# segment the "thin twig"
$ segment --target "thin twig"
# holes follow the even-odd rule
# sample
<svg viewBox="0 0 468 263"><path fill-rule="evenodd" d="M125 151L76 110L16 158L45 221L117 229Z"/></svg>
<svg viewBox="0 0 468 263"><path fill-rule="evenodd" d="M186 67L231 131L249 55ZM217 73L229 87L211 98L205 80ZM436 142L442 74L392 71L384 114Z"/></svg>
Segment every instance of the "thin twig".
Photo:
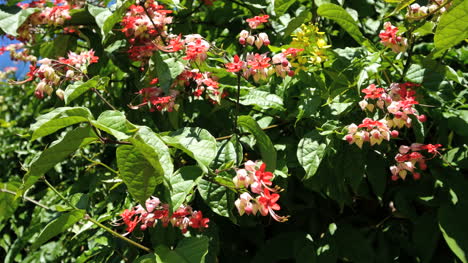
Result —
<svg viewBox="0 0 468 263"><path fill-rule="evenodd" d="M24 196L22 196L23 199L32 203L47 210L52 210L51 208L46 206L31 198ZM0 189L0 192L7 193L16 196L16 193L7 189Z"/></svg>

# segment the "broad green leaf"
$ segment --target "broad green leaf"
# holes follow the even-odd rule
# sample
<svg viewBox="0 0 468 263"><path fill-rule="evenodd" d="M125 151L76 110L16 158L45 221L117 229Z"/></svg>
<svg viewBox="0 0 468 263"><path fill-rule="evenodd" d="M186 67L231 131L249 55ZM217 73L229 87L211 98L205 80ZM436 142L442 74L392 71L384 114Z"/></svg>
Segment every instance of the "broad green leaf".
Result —
<svg viewBox="0 0 468 263"><path fill-rule="evenodd" d="M364 37L360 31L358 26L356 22L346 10L339 6L334 4L324 4L319 7L317 11L318 15L335 21L356 40L360 44L364 41Z"/></svg>
<svg viewBox="0 0 468 263"><path fill-rule="evenodd" d="M48 224L42 231L39 236L32 245L32 249L36 249L44 243L66 230L82 219L87 212L84 210L76 210L63 214L59 217Z"/></svg>
<svg viewBox="0 0 468 263"><path fill-rule="evenodd" d="M14 195L10 193L6 193L5 191L16 192L18 189L19 184L16 182L8 182L6 183L0 183L0 223L4 220L5 220L11 217L14 213L20 202L19 201L21 200L17 199L15 201L15 195Z"/></svg>
<svg viewBox="0 0 468 263"><path fill-rule="evenodd" d="M412 119L411 125L412 123L412 130L413 130L415 134L416 140L415 142L422 143L424 143L425 135L426 135L424 125L423 123L419 121L419 120L416 116L412 115L410 115L411 121Z"/></svg>
<svg viewBox="0 0 468 263"><path fill-rule="evenodd" d="M106 18L104 22L100 27L104 38L109 34L116 23L118 23L126 12L128 8L128 7L134 3L134 1L133 0L131 1L119 1L121 2L115 4L117 8L116 9L111 15Z"/></svg>
<svg viewBox="0 0 468 263"><path fill-rule="evenodd" d="M369 151L366 158L367 162L366 171L367 178L369 181L375 194L379 197L381 197L385 191L387 181L388 173L388 165L384 158L378 153L374 151Z"/></svg>
<svg viewBox="0 0 468 263"><path fill-rule="evenodd" d="M168 180L171 186L170 194L171 198L171 208L173 212L179 208L184 202L187 196L193 189L196 185L199 179L202 175L202 172L199 167L195 166L185 166L176 171Z"/></svg>
<svg viewBox="0 0 468 263"><path fill-rule="evenodd" d="M158 75L160 85L163 90L168 93L170 86L173 82L173 81L178 75L182 73L184 69L184 64L180 61L182 60L174 57L171 57L167 54L160 54L159 52L155 52L152 59L154 64L153 65L156 69L157 77Z"/></svg>
<svg viewBox="0 0 468 263"><path fill-rule="evenodd" d="M55 109L49 113L39 116L34 124L32 124L30 128L33 132L31 142L38 138L48 135L55 132L60 129L70 126L77 123L85 122L89 121L93 119L92 115L88 108L82 107L61 107Z"/></svg>
<svg viewBox="0 0 468 263"><path fill-rule="evenodd" d="M468 208L466 204L458 204L455 206L444 206L440 208L438 213L439 223L439 227L443 235L445 240L452 251L463 263L468 263L468 229L466 226L466 222L468 222Z"/></svg>
<svg viewBox="0 0 468 263"><path fill-rule="evenodd" d="M274 10L276 14L278 17L284 14L288 10L290 6L296 2L295 0L275 0L274 5Z"/></svg>
<svg viewBox="0 0 468 263"><path fill-rule="evenodd" d="M306 180L314 176L324 156L327 145L324 141L324 137L314 130L306 135L299 143L297 151L297 157L300 163L303 167L305 169L306 173L303 180Z"/></svg>
<svg viewBox="0 0 468 263"><path fill-rule="evenodd" d="M205 173L208 172L208 168L212 162L216 157L217 151L217 147L215 138L206 130L199 128L192 127L192 128L187 127L170 133L169 135L162 138L167 144L183 151L191 157L196 160L199 165Z"/></svg>
<svg viewBox="0 0 468 263"><path fill-rule="evenodd" d="M91 15L94 16L95 19L97 24L101 30L101 33L103 37L107 35L107 32L104 32L104 26L107 19L114 14L108 9L110 8L105 8L92 5L88 5L88 10Z"/></svg>
<svg viewBox="0 0 468 263"><path fill-rule="evenodd" d="M168 148L158 135L152 131L149 127L143 126L138 126L139 129L133 138L130 139L133 145L138 148L138 149L152 165L158 172L161 168L166 179L171 177L174 171L173 163Z"/></svg>
<svg viewBox="0 0 468 263"><path fill-rule="evenodd" d="M120 176L127 187L130 193L139 203L144 204L147 199L152 195L157 185L163 181L163 175L162 169L157 171L139 150L136 146L127 145L123 145L118 147L116 153L117 165L119 170ZM141 145L139 145L142 149Z"/></svg>
<svg viewBox="0 0 468 263"><path fill-rule="evenodd" d="M270 92L261 91L256 89L252 89L247 95L241 97L240 100L240 104L245 105L255 105L263 109L268 109L285 110L283 106L283 102L282 98L274 94L268 93Z"/></svg>
<svg viewBox="0 0 468 263"><path fill-rule="evenodd" d="M288 36L292 34L295 30L303 24L306 23L311 20L312 16L312 13L306 8L304 8L299 15L290 21L287 26L283 32L283 36Z"/></svg>
<svg viewBox="0 0 468 263"><path fill-rule="evenodd" d="M43 175L57 164L64 160L81 147L99 139L89 126L86 127L79 127L69 132L61 139L55 141L46 149L41 153L37 159L33 160L23 180L23 185L22 189L26 190L30 187Z"/></svg>
<svg viewBox="0 0 468 263"><path fill-rule="evenodd" d="M39 10L35 8L22 9L17 7L0 7L0 28L6 33L13 36L17 37L17 30L26 20L31 14L32 14Z"/></svg>
<svg viewBox="0 0 468 263"><path fill-rule="evenodd" d="M215 159L214 163L215 167L219 167L224 164L232 162L237 163L238 158L237 153L235 146L231 141L232 140L226 140L224 141L218 142L218 152Z"/></svg>
<svg viewBox="0 0 468 263"><path fill-rule="evenodd" d="M159 245L155 251L156 258L156 262L161 263L201 263L205 262L204 258L208 252L208 238L204 236L200 237L188 237L183 239L178 243L177 247L173 250L163 245Z"/></svg>
<svg viewBox="0 0 468 263"><path fill-rule="evenodd" d="M267 164L267 171L274 171L276 168L277 154L273 144L270 139L253 118L249 116L238 116L238 125L243 128L244 128L253 135L256 140L256 145L259 149L262 157L262 161Z"/></svg>
<svg viewBox="0 0 468 263"><path fill-rule="evenodd" d="M446 50L454 46L462 41L468 37L468 1L462 1L461 3L455 6L450 8L442 15L438 24L434 38L434 42L436 49L441 50Z"/></svg>
<svg viewBox="0 0 468 263"><path fill-rule="evenodd" d="M233 193L227 188L211 182L204 179L200 179L197 184L197 188L201 196L206 203L212 210L214 212L222 216L226 217L230 217L230 208L233 208L234 201L231 195Z"/></svg>
<svg viewBox="0 0 468 263"><path fill-rule="evenodd" d="M91 124L97 128L110 134L117 138L119 140L124 140L129 138L131 133L137 129L134 125L127 121L125 114L123 112L111 110L109 110L102 113L101 114L96 121L91 121Z"/></svg>
<svg viewBox="0 0 468 263"><path fill-rule="evenodd" d="M149 254L139 257L132 262L134 263L157 263L156 258L157 257L153 254Z"/></svg>
<svg viewBox="0 0 468 263"><path fill-rule="evenodd" d="M73 100L77 98L90 89L102 89L106 87L109 80L109 77L104 77L96 76L91 79L85 82L78 81L72 84L68 85L64 92L64 96L65 104L68 104Z"/></svg>

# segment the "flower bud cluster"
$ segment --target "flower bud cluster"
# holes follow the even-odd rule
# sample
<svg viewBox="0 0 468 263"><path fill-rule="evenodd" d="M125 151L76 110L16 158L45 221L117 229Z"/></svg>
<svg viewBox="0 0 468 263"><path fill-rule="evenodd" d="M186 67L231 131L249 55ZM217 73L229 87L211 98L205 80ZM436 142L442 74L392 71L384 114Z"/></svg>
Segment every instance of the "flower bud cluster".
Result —
<svg viewBox="0 0 468 263"><path fill-rule="evenodd" d="M273 173L266 171L266 164L264 163L260 164L249 160L244 165L244 169L237 170L236 175L232 180L237 188L251 189L241 194L239 198L235 201L235 205L241 217L244 213L248 215L252 214L255 215L259 212L263 216L270 214L273 219L279 222L285 222L289 218L285 216L280 216L274 212L280 210L280 207L277 202L281 196L275 192L280 191L279 187L272 188Z"/></svg>
<svg viewBox="0 0 468 263"><path fill-rule="evenodd" d="M35 62L37 61L37 57L28 54L29 50L24 48L24 44L22 43L13 43L15 44L10 44L6 46L0 47L0 55L4 54L5 52L9 52L11 60L16 61Z"/></svg>
<svg viewBox="0 0 468 263"><path fill-rule="evenodd" d="M18 69L17 67L6 67L2 70L4 71L0 71L0 80L2 80L6 79L10 77L10 75L14 75Z"/></svg>
<svg viewBox="0 0 468 263"><path fill-rule="evenodd" d="M291 58L291 62L292 66L296 68L296 71L302 70L307 71L315 65L320 64L328 59L325 53L327 49L331 47L331 45L328 45L325 37L325 33L320 31L318 27L312 24L303 24L296 32L292 34L292 42L286 47L287 49L284 53Z"/></svg>
<svg viewBox="0 0 468 263"><path fill-rule="evenodd" d="M240 45L245 45L247 44L252 46L255 45L259 50L262 46L266 46L270 45L270 41L268 36L267 34L263 32L256 35L251 35L248 31L244 30L242 30L240 34L239 41Z"/></svg>
<svg viewBox="0 0 468 263"><path fill-rule="evenodd" d="M163 227L167 227L169 223L174 227L178 228L184 233L188 232L188 227L195 229L201 229L208 228L209 218L204 218L201 211L193 210L191 206L185 206L183 205L170 215L169 214L169 205L160 202L159 198L151 196L145 203L145 207L138 205L131 209L127 209L122 212L121 216L126 227L126 235L134 231L134 230L139 224L141 230L145 230L150 227L155 227L158 222L158 220L161 221Z"/></svg>
<svg viewBox="0 0 468 263"><path fill-rule="evenodd" d="M365 118L359 126L355 125L354 123L348 126L348 133L345 137L346 141L348 141L350 145L354 143L360 148L362 148L364 142L370 142L371 146L375 144L381 144L383 140L389 141L391 137L398 137L398 131L390 131L386 120L384 119L377 121L375 121L369 118Z"/></svg>
<svg viewBox="0 0 468 263"><path fill-rule="evenodd" d="M423 6L421 6L417 3L415 3L409 6L405 17L410 20L419 20L424 18L430 15L440 15L445 12L450 7L451 3L446 4L447 0L430 0L427 5Z"/></svg>
<svg viewBox="0 0 468 263"><path fill-rule="evenodd" d="M414 179L416 180L420 179L421 175L419 171L423 171L427 169L427 165L426 162L427 158L420 152L424 150L433 155L432 158L437 154L439 154L438 149L442 146L439 144L434 145L430 144L425 145L418 143L414 143L409 146L401 145L399 149L399 153L394 157L398 165L391 166L390 170L392 174L391 180L396 181L400 178L404 180L408 174L412 174Z"/></svg>
<svg viewBox="0 0 468 263"><path fill-rule="evenodd" d="M73 81L82 80L83 74L86 70L87 66L98 61L98 57L94 55L93 49L88 51L84 51L79 54L70 51L67 58L59 58L59 60L43 59L38 61L41 65L37 68L33 66L28 74L31 81L35 76L40 80L36 87L35 96L40 99L44 98L44 93L51 95L54 89L52 88L64 81ZM58 97L63 99L63 91L57 90Z"/></svg>
<svg viewBox="0 0 468 263"><path fill-rule="evenodd" d="M220 103L223 94L221 89L220 91L220 85L217 81L217 78L209 72L200 73L196 68L195 70L186 70L181 73L173 84L172 88L190 89L190 91L196 98L201 99L204 93L206 99L210 100L213 104Z"/></svg>
<svg viewBox="0 0 468 263"><path fill-rule="evenodd" d="M173 12L170 10L165 10L164 7L153 0L147 0L140 4L141 5L135 4L130 6L121 23L123 27L122 31L128 39L130 44L129 55L131 59L136 61L148 59L157 48L157 46L154 41L162 41L161 37L167 37L166 25L172 23L172 17L168 16L167 15Z"/></svg>
<svg viewBox="0 0 468 263"><path fill-rule="evenodd" d="M64 1L55 1L54 6L50 7L45 6L46 2L45 0L41 1L33 1L30 3L17 3L22 9L35 8L40 8L40 11L34 13L30 15L26 21L17 29L18 35L17 39L21 41L27 41L31 39L35 31L37 31L37 26L41 25L45 25L56 26L63 25L67 20L71 19L70 11L71 7Z"/></svg>
<svg viewBox="0 0 468 263"><path fill-rule="evenodd" d="M391 128L401 128L404 126L411 127L411 120L410 115L413 115L423 123L426 119L426 115L419 115L417 111L413 106L419 104L415 97L416 93L413 89L420 85L408 82L406 83L392 83L388 92L383 88L378 88L374 83L361 91L365 94L363 101L358 102L362 110L367 110L371 112L376 108L380 109L386 113L390 113L393 118L389 117L387 119L387 125Z"/></svg>
<svg viewBox="0 0 468 263"><path fill-rule="evenodd" d="M392 25L391 22L385 22L384 25L384 30L381 31L379 35L382 44L387 47L391 48L393 52L397 53L404 52L408 46L407 39L403 37L398 35L398 28Z"/></svg>

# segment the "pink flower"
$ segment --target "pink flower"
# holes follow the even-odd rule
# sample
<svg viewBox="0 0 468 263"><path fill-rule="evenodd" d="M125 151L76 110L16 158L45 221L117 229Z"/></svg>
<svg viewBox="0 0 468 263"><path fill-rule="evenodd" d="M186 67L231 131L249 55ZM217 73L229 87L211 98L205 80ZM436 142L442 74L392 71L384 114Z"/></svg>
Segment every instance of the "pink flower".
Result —
<svg viewBox="0 0 468 263"><path fill-rule="evenodd" d="M260 25L263 23L269 22L268 21L269 15L264 15L262 16L256 16L252 18L246 19L246 20L249 24L250 28L255 29Z"/></svg>
<svg viewBox="0 0 468 263"><path fill-rule="evenodd" d="M389 22L384 23L384 28L385 29L380 32L379 37L381 38L381 42L384 46L389 47L396 53L404 52L405 51L407 46L407 39L400 36L397 36L397 34L398 28L394 26Z"/></svg>
<svg viewBox="0 0 468 263"><path fill-rule="evenodd" d="M247 192L241 194L239 198L235 201L235 205L238 210L238 211L241 216L245 213L248 215L252 214L255 215L259 209L258 204L254 201L253 203L251 202L253 199L251 195Z"/></svg>

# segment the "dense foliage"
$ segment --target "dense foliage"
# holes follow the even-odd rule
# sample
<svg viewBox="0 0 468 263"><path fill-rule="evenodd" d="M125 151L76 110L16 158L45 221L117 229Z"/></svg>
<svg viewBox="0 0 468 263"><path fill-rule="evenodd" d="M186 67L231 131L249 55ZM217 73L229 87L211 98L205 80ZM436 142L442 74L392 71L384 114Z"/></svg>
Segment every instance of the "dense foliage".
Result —
<svg viewBox="0 0 468 263"><path fill-rule="evenodd" d="M238 0L86 1L40 0L23 2L10 0L0 6L0 27L2 35L16 41L0 49L1 53L8 52L13 60L31 65L28 74L15 80L15 68L6 68L0 75L0 164L2 168L0 194L0 259L7 262L468 262L468 139L467 76L468 0L369 0L365 1L319 0Z"/></svg>

